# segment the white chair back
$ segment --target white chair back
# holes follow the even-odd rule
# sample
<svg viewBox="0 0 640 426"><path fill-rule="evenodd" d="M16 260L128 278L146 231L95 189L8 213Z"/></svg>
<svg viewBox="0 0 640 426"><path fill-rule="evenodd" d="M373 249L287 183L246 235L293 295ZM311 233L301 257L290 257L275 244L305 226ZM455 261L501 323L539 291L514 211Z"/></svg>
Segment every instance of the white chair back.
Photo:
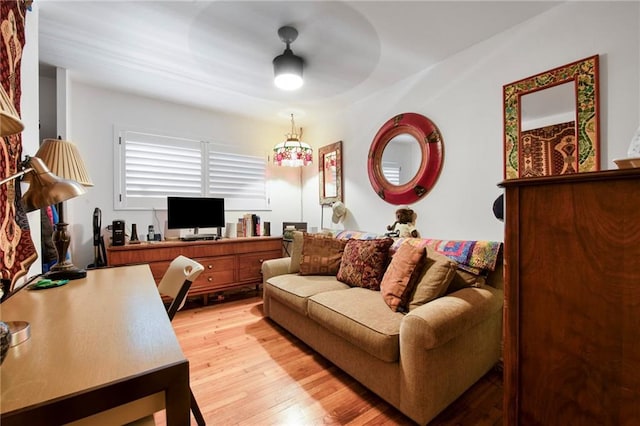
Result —
<svg viewBox="0 0 640 426"><path fill-rule="evenodd" d="M162 279L158 285L158 289L160 293L169 297L174 301L172 303L179 302L175 300L184 284L190 285L199 275L205 269L201 264L187 257L180 255L173 260L170 264ZM186 293L185 293L176 310L182 309L186 300Z"/></svg>

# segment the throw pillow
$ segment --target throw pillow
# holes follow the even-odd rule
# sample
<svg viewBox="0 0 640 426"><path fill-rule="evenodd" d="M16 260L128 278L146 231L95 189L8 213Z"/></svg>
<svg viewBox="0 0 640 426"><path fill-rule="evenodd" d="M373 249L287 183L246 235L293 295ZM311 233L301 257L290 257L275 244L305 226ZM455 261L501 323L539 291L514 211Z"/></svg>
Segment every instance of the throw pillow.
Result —
<svg viewBox="0 0 640 426"><path fill-rule="evenodd" d="M386 237L385 239L369 240L348 239L345 247L344 252L339 270L337 274L337 279L353 287L361 287L373 290L379 290L380 286L380 282L384 274L387 264L389 248L394 241Z"/></svg>
<svg viewBox="0 0 640 426"><path fill-rule="evenodd" d="M423 269L425 261L425 247L415 247L409 244L403 244L396 252L393 256L389 265L381 281L380 288L383 299L390 308L395 312L406 312L407 302L412 292Z"/></svg>
<svg viewBox="0 0 640 426"><path fill-rule="evenodd" d="M419 278L414 291L409 300L408 310L410 311L444 294L456 273L457 263L451 259L437 252L431 246L426 246L426 264Z"/></svg>
<svg viewBox="0 0 640 426"><path fill-rule="evenodd" d="M299 271L301 275L336 275L340 267L340 264L347 240L339 240L332 237L318 234L304 234L303 241L302 253Z"/></svg>
<svg viewBox="0 0 640 426"><path fill-rule="evenodd" d="M461 269L457 269L451 282L447 290L447 293L451 293L467 287L477 287L482 288L485 284L485 277L478 275L472 273Z"/></svg>

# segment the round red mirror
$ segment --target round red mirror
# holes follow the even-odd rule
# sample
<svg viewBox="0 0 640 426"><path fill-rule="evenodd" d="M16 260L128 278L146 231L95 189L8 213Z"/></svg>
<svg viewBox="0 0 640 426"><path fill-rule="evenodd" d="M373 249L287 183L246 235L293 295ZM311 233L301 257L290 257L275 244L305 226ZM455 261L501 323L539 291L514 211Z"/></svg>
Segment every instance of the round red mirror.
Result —
<svg viewBox="0 0 640 426"><path fill-rule="evenodd" d="M380 129L375 136L369 151L368 160L368 173L371 184L375 192L384 200L394 205L409 204L421 199L433 188L441 171L444 154L442 136L433 122L426 117L415 113L404 113L396 116L387 121Z"/></svg>

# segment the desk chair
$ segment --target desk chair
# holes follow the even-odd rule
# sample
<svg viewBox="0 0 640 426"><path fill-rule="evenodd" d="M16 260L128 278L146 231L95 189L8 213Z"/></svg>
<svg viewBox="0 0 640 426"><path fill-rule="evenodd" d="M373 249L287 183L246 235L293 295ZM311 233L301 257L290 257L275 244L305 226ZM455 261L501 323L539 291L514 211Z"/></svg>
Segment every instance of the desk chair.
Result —
<svg viewBox="0 0 640 426"><path fill-rule="evenodd" d="M188 291L192 283L204 269L202 265L195 261L184 256L180 255L173 260L170 264L162 279L158 285L158 289L160 293L173 299L166 311L171 321L178 310L184 306ZM190 389L191 406L191 410L198 425L203 426L206 424L192 391Z"/></svg>

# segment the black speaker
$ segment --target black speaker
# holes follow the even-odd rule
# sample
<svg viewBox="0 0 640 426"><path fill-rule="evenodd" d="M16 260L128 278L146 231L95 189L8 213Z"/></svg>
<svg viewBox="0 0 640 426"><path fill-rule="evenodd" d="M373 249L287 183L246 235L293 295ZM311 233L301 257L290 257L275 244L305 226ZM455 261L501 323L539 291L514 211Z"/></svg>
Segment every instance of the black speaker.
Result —
<svg viewBox="0 0 640 426"><path fill-rule="evenodd" d="M125 245L125 224L124 220L113 220L112 225L112 246L121 246Z"/></svg>

